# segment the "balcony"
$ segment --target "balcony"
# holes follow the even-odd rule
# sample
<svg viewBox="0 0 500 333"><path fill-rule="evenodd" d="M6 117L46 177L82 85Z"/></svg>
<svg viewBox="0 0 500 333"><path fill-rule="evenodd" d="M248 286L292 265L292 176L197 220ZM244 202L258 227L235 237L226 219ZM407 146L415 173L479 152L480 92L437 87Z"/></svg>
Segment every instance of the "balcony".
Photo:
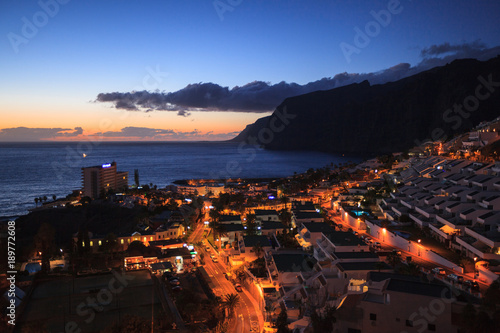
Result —
<svg viewBox="0 0 500 333"><path fill-rule="evenodd" d="M453 229L447 225L438 223L434 224L430 224L429 226L430 230L438 235L442 238L447 240L451 240L453 235L460 231L459 230Z"/></svg>

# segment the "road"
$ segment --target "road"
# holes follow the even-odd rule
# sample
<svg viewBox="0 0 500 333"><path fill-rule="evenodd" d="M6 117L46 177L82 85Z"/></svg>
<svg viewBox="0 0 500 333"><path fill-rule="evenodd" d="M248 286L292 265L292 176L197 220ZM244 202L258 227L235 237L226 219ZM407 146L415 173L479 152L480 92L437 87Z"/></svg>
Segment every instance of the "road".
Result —
<svg viewBox="0 0 500 333"><path fill-rule="evenodd" d="M238 294L241 300L235 310L235 317L230 323L229 331L234 333L245 332L251 332L252 326L258 330L259 320L258 310L250 298L250 294L245 290L242 292L237 292L234 286L229 280L225 278L224 273L228 271L226 266L222 261L217 252L211 246L207 240L202 248L197 248L198 254L204 253L204 267L215 286L214 294L223 297L228 294ZM204 240L204 233L207 229L203 222L209 220L208 211L206 210L204 219L195 226L195 229L188 239L188 244L195 244ZM214 255L219 259L219 263L214 263L209 255ZM261 317L262 322L260 326L263 327L263 320ZM209 252L205 247L210 247Z"/></svg>

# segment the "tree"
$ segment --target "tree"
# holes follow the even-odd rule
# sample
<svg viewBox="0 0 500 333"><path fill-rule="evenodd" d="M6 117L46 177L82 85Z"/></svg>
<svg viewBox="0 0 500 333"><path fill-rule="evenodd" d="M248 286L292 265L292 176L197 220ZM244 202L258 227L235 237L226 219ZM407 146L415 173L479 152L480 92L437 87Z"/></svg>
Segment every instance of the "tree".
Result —
<svg viewBox="0 0 500 333"><path fill-rule="evenodd" d="M263 248L261 244L259 243L261 242L257 242L253 247L252 249L255 254L259 259L263 251Z"/></svg>
<svg viewBox="0 0 500 333"><path fill-rule="evenodd" d="M284 195L283 195L280 200L282 200L280 201L284 204L285 208L284 208L286 211L289 201L290 203L290 198Z"/></svg>
<svg viewBox="0 0 500 333"><path fill-rule="evenodd" d="M336 321L335 315L335 308L327 307L324 315L322 315L316 311L313 311L311 315L311 320L313 328L313 333L328 333L333 331L333 325Z"/></svg>
<svg viewBox="0 0 500 333"><path fill-rule="evenodd" d="M390 265L394 267L400 263L401 263L401 256L400 254L396 252L391 252L387 257L387 261Z"/></svg>
<svg viewBox="0 0 500 333"><path fill-rule="evenodd" d="M139 187L139 171L138 169L134 169L134 180L136 187Z"/></svg>
<svg viewBox="0 0 500 333"><path fill-rule="evenodd" d="M279 218L282 223L286 226L289 227L291 223L291 220L292 216L290 212L286 209L281 209L279 213Z"/></svg>
<svg viewBox="0 0 500 333"><path fill-rule="evenodd" d="M115 234L111 233L108 233L104 239L100 249L106 253L112 253L118 250L119 246L118 240Z"/></svg>
<svg viewBox="0 0 500 333"><path fill-rule="evenodd" d="M43 196L43 201L46 202L47 200L47 196Z"/></svg>
<svg viewBox="0 0 500 333"><path fill-rule="evenodd" d="M411 275L416 276L420 274L421 273L419 265L413 262L410 262L405 265L402 265L401 270L402 273L406 275Z"/></svg>
<svg viewBox="0 0 500 333"><path fill-rule="evenodd" d="M46 273L50 272L50 259L54 251L55 247L55 230L51 225L47 223L43 223L39 228L37 233L34 238L34 241L36 250L42 252L42 265L41 270Z"/></svg>
<svg viewBox="0 0 500 333"><path fill-rule="evenodd" d="M37 196L34 200L36 204L36 208L38 205L39 200Z"/></svg>
<svg viewBox="0 0 500 333"><path fill-rule="evenodd" d="M255 221L256 216L254 215L256 214L248 214L246 217L246 234L249 235L255 235L257 232L257 225Z"/></svg>
<svg viewBox="0 0 500 333"><path fill-rule="evenodd" d="M287 311L282 309L276 320L277 333L290 333L290 329L288 327L288 317L286 312Z"/></svg>
<svg viewBox="0 0 500 333"><path fill-rule="evenodd" d="M52 196L53 201L56 201L57 196L55 194L53 195Z"/></svg>
<svg viewBox="0 0 500 333"><path fill-rule="evenodd" d="M266 305L264 308L266 315L266 321L269 322L270 320L271 314L275 311L275 307L271 304L270 305Z"/></svg>
<svg viewBox="0 0 500 333"><path fill-rule="evenodd" d="M138 252L142 253L145 251L146 247L141 241L134 241L130 243L127 249L127 252Z"/></svg>
<svg viewBox="0 0 500 333"><path fill-rule="evenodd" d="M232 293L225 295L225 297L223 303L224 307L228 310L229 314L229 317L233 317L235 308L239 304L240 300L240 299L239 295Z"/></svg>
<svg viewBox="0 0 500 333"><path fill-rule="evenodd" d="M383 267L384 269L384 263L381 261L377 262L376 262L374 266L378 271L379 273Z"/></svg>
<svg viewBox="0 0 500 333"><path fill-rule="evenodd" d="M497 279L497 280L490 284L490 285L486 291L483 298L483 304L487 309L494 310L500 305L500 279Z"/></svg>

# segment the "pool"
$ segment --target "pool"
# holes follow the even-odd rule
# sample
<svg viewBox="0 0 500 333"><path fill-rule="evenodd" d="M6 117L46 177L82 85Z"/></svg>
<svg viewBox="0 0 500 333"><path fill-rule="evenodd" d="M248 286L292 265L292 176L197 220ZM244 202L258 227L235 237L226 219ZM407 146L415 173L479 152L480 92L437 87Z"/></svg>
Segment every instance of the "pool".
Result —
<svg viewBox="0 0 500 333"><path fill-rule="evenodd" d="M352 211L356 216L369 215L369 213L363 210L354 210Z"/></svg>

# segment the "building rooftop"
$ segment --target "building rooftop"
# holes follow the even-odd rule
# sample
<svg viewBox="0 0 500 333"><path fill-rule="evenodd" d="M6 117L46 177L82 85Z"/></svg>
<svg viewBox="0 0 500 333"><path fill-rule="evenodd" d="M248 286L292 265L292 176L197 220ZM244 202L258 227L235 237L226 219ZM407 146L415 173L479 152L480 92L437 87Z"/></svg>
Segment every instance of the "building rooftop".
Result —
<svg viewBox="0 0 500 333"><path fill-rule="evenodd" d="M312 271L314 266L317 262L317 260L311 256L305 253L289 253L285 254L273 254L272 256L277 268L279 272L308 272Z"/></svg>
<svg viewBox="0 0 500 333"><path fill-rule="evenodd" d="M269 230L280 229L284 229L286 226L280 222L276 221L263 221L261 224L261 230Z"/></svg>
<svg viewBox="0 0 500 333"><path fill-rule="evenodd" d="M269 215L278 215L278 214L276 210L272 210L256 209L254 212L256 216Z"/></svg>
<svg viewBox="0 0 500 333"><path fill-rule="evenodd" d="M271 245L270 241L268 237L264 235L248 235L250 236L245 236L244 235L243 240L245 247L253 247L259 244L260 244L261 247L270 247Z"/></svg>
<svg viewBox="0 0 500 333"><path fill-rule="evenodd" d="M317 232L330 233L335 231L335 230L332 226L325 222L303 222L302 225L310 232Z"/></svg>
<svg viewBox="0 0 500 333"><path fill-rule="evenodd" d="M343 262L336 265L342 272L347 271L369 270L392 270L393 268L384 262Z"/></svg>
<svg viewBox="0 0 500 333"><path fill-rule="evenodd" d="M376 254L371 252L333 252L332 255L338 259L363 259L361 258L369 259L373 259L378 258L380 257Z"/></svg>
<svg viewBox="0 0 500 333"><path fill-rule="evenodd" d="M337 231L333 232L332 232L325 235L335 246L355 246L359 245L362 246L366 246L366 244L359 238L355 235L349 232Z"/></svg>

